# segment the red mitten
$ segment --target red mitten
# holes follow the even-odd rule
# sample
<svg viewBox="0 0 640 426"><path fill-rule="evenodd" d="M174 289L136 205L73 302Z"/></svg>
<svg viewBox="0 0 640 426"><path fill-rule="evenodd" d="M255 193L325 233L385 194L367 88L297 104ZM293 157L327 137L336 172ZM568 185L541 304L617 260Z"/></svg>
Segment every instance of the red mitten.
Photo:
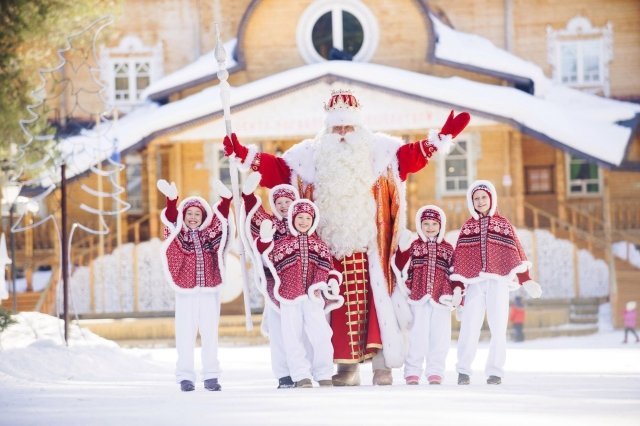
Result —
<svg viewBox="0 0 640 426"><path fill-rule="evenodd" d="M450 134L454 139L467 126L470 120L470 116L468 112L463 112L454 117L454 110L451 110L450 114L444 125L438 135L446 135Z"/></svg>
<svg viewBox="0 0 640 426"><path fill-rule="evenodd" d="M225 136L223 140L224 154L224 155L228 157L232 155L234 152L234 147L232 142L229 136Z"/></svg>
<svg viewBox="0 0 640 426"><path fill-rule="evenodd" d="M236 157L243 162L246 159L249 149L241 145L235 133L232 133L230 138L226 135L223 141L224 149L225 156L231 156L232 153L235 153Z"/></svg>

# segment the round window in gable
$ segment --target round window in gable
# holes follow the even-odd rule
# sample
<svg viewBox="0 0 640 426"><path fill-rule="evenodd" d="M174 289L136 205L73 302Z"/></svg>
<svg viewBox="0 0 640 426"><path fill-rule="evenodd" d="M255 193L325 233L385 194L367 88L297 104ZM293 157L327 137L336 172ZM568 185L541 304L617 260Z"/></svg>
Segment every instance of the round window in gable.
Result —
<svg viewBox="0 0 640 426"><path fill-rule="evenodd" d="M312 63L336 59L360 61L368 61L372 56L377 46L379 33L376 19L367 7L358 0L337 1L333 0L317 0L303 14L298 25L297 36L299 50L307 63Z"/></svg>

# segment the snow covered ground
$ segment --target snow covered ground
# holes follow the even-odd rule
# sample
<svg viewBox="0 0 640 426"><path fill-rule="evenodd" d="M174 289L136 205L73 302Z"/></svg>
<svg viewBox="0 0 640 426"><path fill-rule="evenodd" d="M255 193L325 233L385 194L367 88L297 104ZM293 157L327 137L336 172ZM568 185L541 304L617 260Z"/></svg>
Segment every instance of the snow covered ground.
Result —
<svg viewBox="0 0 640 426"><path fill-rule="evenodd" d="M10 327L0 337L0 425L127 425L131 424L176 425L210 424L223 425L402 425L406 424L489 425L640 425L640 344L621 344L622 331L607 332L585 337L544 339L509 345L506 369L508 373L501 386L485 385L482 370L488 347L481 342L471 386L462 387L455 384L455 344L449 353L445 383L441 386L405 386L401 370L394 370L394 385L390 387L324 388L277 390L270 371L269 352L267 346L223 346L220 351L223 392L206 392L198 382L196 392L182 393L172 379L176 354L173 348L149 349L124 349L87 331L71 327L72 340L69 347L62 346L57 319L41 314L23 313L18 316L20 323ZM363 383L371 383L370 364L362 368Z"/></svg>

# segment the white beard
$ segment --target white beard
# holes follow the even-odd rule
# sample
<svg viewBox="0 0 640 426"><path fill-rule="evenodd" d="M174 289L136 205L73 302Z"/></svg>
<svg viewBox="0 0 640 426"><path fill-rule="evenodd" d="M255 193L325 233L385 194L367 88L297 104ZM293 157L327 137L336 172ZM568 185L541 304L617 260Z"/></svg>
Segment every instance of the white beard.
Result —
<svg viewBox="0 0 640 426"><path fill-rule="evenodd" d="M345 136L345 141L340 142L341 136L332 134L322 134L318 136L320 143L315 155L315 165L314 200L319 209L320 215L318 234L328 245L334 256L340 259L355 252L364 251L372 244L376 244L376 207L372 191L372 187L376 179L373 172L370 144L374 135L363 129L358 129Z"/></svg>

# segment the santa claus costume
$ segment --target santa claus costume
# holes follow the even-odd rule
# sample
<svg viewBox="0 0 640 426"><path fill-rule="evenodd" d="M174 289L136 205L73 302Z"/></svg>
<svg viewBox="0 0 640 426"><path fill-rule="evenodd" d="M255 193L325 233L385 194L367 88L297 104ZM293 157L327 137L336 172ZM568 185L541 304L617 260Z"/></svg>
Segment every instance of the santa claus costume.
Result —
<svg viewBox="0 0 640 426"><path fill-rule="evenodd" d="M319 216L317 207L309 200L301 199L290 204L288 216L289 235L283 236L276 241L272 240L276 229L269 230L273 225L267 219L261 224L260 237L256 244L257 249L261 252L265 263L270 270L274 279L274 295L279 304L281 321L282 335L287 363L293 380L297 387L309 387L311 376L323 386L331 386L333 370L333 348L331 344L332 331L324 314L342 305L343 301L339 294L330 298L333 303L329 303L321 295L337 294L342 275L337 271L332 269L333 259L328 247L315 233L318 224ZM296 217L303 214L309 215L311 220L309 229L305 231L295 226ZM308 360L305 345L305 337L309 342L313 352L312 361Z"/></svg>
<svg viewBox="0 0 640 426"><path fill-rule="evenodd" d="M394 311L394 305L390 296L394 290L393 275L389 261L397 243L397 231L405 228L406 212L405 182L408 175L422 169L437 150L448 150L452 140L469 122L469 114L463 113L454 118L453 111L441 132L431 131L427 139L408 144L399 139L383 134L374 134L363 126L359 102L349 90L339 90L333 92L325 108L326 114L325 127L315 138L302 141L286 151L282 157L257 152L256 147L243 147L235 135L224 140L226 155L232 155L240 161L240 167L260 172L262 176L261 185L271 188L279 184L288 183L297 187L301 196L313 200L323 213L318 229L319 235L329 246L333 255L342 265L344 306L331 314L331 325L333 329L334 361L339 364L334 385L358 385L357 364L372 357L383 348L373 362L375 384L391 384L390 368L402 365L404 358L403 342Z"/></svg>
<svg viewBox="0 0 640 426"><path fill-rule="evenodd" d="M464 223L460 231L453 258L453 271L450 277L455 286L464 286L464 304L461 315L461 327L457 346L458 358L457 367L459 384L470 384L471 365L475 356L485 313L491 334L489 352L485 368L488 384L500 384L504 375L503 367L506 359L506 347L509 306L509 291L523 287L531 297L540 297L541 291L539 284L530 279L529 272L531 264L527 259L513 226L507 219L497 213L497 193L492 183L485 180L478 180L469 187L467 193L467 204L472 217Z"/></svg>
<svg viewBox="0 0 640 426"><path fill-rule="evenodd" d="M169 185L166 181L160 180L157 187L167 196L166 207L161 213L161 220L164 225L164 240L162 246L162 258L165 276L175 291L175 332L178 357L176 368L176 381L181 384L182 391L193 391L196 377L194 366L194 352L197 333L201 335L201 344L202 374L206 390L220 390L218 379L220 372L218 357L218 328L220 313L220 304L219 291L223 284L228 236L230 234L228 218L231 196L229 191L220 181L216 184L221 199L212 210L205 200L197 196L186 198L176 207L178 196L174 184ZM200 209L202 216L202 223L195 228L188 227L185 221L185 215L190 207Z"/></svg>
<svg viewBox="0 0 640 426"><path fill-rule="evenodd" d="M287 216L282 214L276 203L280 200L288 200L292 202L300 198L296 188L288 184L277 185L269 190L269 202L272 214L268 213L262 206L261 200L254 193L261 177L259 173L253 172L247 178L242 190L244 218L240 218L244 228L243 237L251 249L249 253L252 257L254 268L254 280L258 289L263 296L265 301L262 323L262 333L269 338L272 371L278 380L278 388L290 388L294 386L286 358L282 334L280 312L280 303L274 295L274 279L269 268L263 265L261 255L257 249L256 242L259 236L260 227L263 221L270 220L275 225L275 232L273 236L274 243L286 236L290 235Z"/></svg>
<svg viewBox="0 0 640 426"><path fill-rule="evenodd" d="M438 206L428 205L418 209L415 219L418 238L411 242L411 237L403 236L392 262L400 288L408 299L411 308L413 320L409 333L409 347L405 363L405 378L408 384L418 384L423 371L423 365L426 358L426 376L430 384L440 384L444 376L445 362L451 339L451 310L461 299L460 294L455 304L449 277L453 248L444 238L446 227L446 216ZM430 237L425 234L422 225L427 220L440 224L437 235Z"/></svg>

